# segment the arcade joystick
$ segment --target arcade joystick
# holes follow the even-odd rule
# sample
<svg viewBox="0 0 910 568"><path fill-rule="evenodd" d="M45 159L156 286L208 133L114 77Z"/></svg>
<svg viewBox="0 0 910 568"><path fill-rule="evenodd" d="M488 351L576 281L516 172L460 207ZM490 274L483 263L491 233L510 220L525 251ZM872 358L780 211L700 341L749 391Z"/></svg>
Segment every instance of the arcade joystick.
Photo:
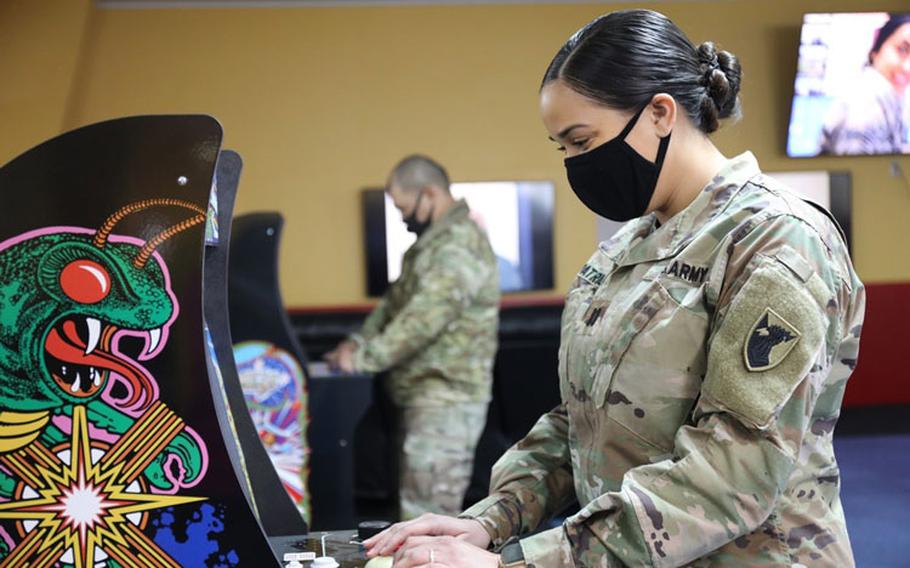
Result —
<svg viewBox="0 0 910 568"><path fill-rule="evenodd" d="M322 556L316 558L312 561L311 568L336 568L340 565L334 558L326 555L326 550L325 541L328 534L324 534L321 538L321 544Z"/></svg>

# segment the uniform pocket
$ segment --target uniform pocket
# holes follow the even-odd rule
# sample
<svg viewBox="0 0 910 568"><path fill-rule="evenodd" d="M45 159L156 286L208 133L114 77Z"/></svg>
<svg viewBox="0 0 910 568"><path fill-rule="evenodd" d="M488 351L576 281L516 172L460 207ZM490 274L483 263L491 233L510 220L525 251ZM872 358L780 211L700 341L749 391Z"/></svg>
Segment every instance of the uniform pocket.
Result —
<svg viewBox="0 0 910 568"><path fill-rule="evenodd" d="M561 320L561 332L558 356L560 393L563 401L569 400L573 388L569 357L579 351L579 346L584 347L592 334L592 327L586 324L585 316L591 309L598 288L588 284L584 284L571 289L567 297Z"/></svg>
<svg viewBox="0 0 910 568"><path fill-rule="evenodd" d="M628 316L622 330L612 341L612 351L621 353L599 369L595 382L595 401L600 408L608 404L608 416L653 445L668 451L672 448L676 431L686 422L699 393L706 367L706 343L709 323L707 315L697 310L698 306L688 307L677 302L659 280L655 280L645 295L636 303L639 307ZM695 294L686 296L691 298L699 296Z"/></svg>
<svg viewBox="0 0 910 568"><path fill-rule="evenodd" d="M633 298L629 300L626 308L622 310L612 310L602 323L601 331L597 340L597 363L593 370L594 375L591 387L593 399L597 406L602 408L606 400L613 375L636 337L660 311L665 303L670 299L661 285L655 279Z"/></svg>

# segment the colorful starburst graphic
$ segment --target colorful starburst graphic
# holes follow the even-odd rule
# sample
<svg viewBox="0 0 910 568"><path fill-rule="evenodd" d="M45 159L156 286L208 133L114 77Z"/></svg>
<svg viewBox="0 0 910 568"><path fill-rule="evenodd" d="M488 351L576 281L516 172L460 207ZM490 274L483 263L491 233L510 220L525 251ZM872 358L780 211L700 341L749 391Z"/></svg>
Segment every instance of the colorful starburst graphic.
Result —
<svg viewBox="0 0 910 568"><path fill-rule="evenodd" d="M0 519L16 520L22 540L0 564L0 568L28 566L37 568L53 566L61 562L80 568L94 568L98 562L109 558L126 567L179 567L178 563L142 532L149 511L203 500L206 498L148 493L141 477L143 471L184 428L183 421L161 402L157 401L111 446L90 440L85 406L77 405L73 407L71 441L51 450L36 441L17 451L0 455L0 464L20 479L15 500L0 503Z"/></svg>

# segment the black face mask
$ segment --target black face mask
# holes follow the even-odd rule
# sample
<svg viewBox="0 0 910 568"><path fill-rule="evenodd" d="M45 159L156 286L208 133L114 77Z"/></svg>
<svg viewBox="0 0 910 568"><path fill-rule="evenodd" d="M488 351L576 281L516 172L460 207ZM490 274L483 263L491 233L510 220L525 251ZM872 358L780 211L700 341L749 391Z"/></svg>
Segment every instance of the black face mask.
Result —
<svg viewBox="0 0 910 568"><path fill-rule="evenodd" d="M432 222L432 209L429 214L426 221L421 222L417 220L417 213L423 193L418 193L418 196L411 214L404 218L403 221L406 225L407 230L415 234L419 237L428 229Z"/></svg>
<svg viewBox="0 0 910 568"><path fill-rule="evenodd" d="M577 196L591 211L603 217L616 221L626 221L643 215L653 195L670 140L670 134L660 139L656 162L652 163L633 149L625 140L644 110L646 104L629 122L618 136L585 153L564 159L570 185Z"/></svg>

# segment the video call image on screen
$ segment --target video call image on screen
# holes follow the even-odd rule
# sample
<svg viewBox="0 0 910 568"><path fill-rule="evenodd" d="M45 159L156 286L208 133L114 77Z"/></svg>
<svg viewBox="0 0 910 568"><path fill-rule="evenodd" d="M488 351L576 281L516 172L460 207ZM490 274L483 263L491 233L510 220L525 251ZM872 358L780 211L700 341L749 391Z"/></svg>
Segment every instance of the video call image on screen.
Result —
<svg viewBox="0 0 910 568"><path fill-rule="evenodd" d="M821 155L885 155L910 153L910 53L910 13L827 13L805 14L802 26L798 62L788 135L787 152L790 157L809 157Z"/></svg>
<svg viewBox="0 0 910 568"><path fill-rule="evenodd" d="M450 187L453 198L466 200L471 212L469 217L487 233L498 263L501 290L506 292L547 289L553 287L552 250L552 223L554 192L553 183L548 181L496 181L492 182L455 182ZM400 276L403 253L416 241L415 235L407 231L400 214L387 194L381 190L365 190L364 198L369 294L380 295L387 285Z"/></svg>

